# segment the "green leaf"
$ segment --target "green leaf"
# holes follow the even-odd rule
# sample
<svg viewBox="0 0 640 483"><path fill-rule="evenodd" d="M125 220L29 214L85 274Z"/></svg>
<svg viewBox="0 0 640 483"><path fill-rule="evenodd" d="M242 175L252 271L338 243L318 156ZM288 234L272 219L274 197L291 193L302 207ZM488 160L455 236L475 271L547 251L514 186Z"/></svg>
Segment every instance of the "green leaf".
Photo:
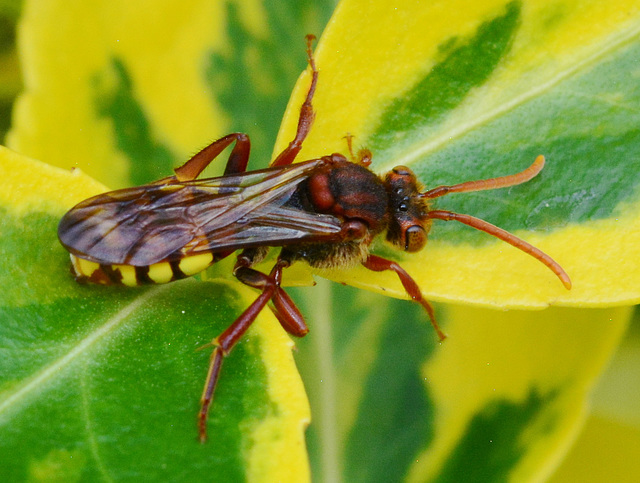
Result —
<svg viewBox="0 0 640 483"><path fill-rule="evenodd" d="M306 400L291 354L291 343L268 312L259 319L226 361L209 422L210 443L203 445L197 441L196 414L210 355L210 342L252 301L253 293L219 278L199 283L192 279L169 285L135 289L77 285L68 272L68 256L55 238L57 224L71 197L85 197L97 186L78 172L69 173L23 158L3 148L0 152L1 193L15 196L2 200L1 275L4 289L0 297L0 443L0 475L4 481L47 480L197 479L204 474L214 474L219 481L305 479L308 473L302 431L309 416ZM283 452L292 458L286 463L281 460Z"/></svg>
<svg viewBox="0 0 640 483"><path fill-rule="evenodd" d="M384 172L397 164L409 165L429 187L514 173L529 165L536 155L545 153L548 163L542 175L528 184L507 190L457 196L439 201L438 207L475 215L516 232L555 257L569 271L575 286L569 294L543 268L518 252L463 227L434 225L430 243L421 254L404 256L381 248L381 254L403 262L429 299L467 301L495 307L543 307L550 303L583 306L637 303L639 295L638 145L633 114L639 101L630 69L635 71L640 20L638 7L577 2L571 7L554 2L496 2L413 5L342 1L316 50L320 79L315 97L316 121L300 157L309 159L332 151L345 152L344 133L355 134L356 144L374 149L374 169ZM450 338L427 365L437 367L428 373L430 401L419 414L437 414L422 436L425 451L413 455L414 466L407 466L407 451L397 450L395 460L385 459L403 439L389 437L381 448L369 431L387 427L385 418L360 407L358 411L369 415L369 426L353 425L354 438L343 438L341 432L318 431L323 438L312 461L315 473L332 482L337 474L348 480L405 475L409 481L459 481L467 477L481 481L511 478L520 481L547 475L584 421L586 398L629 318L629 311L555 310L526 314L459 308L436 312ZM394 295L406 296L394 274L374 274L360 268L347 272L336 270L321 273L334 280ZM296 87L275 151L279 151L291 137L309 80L307 71ZM345 397L339 390L332 396L314 397L310 387L313 414L324 428L326 413L342 414ZM320 377L323 393L353 368L337 354ZM393 386L386 391L389 376L370 384L386 396L404 394ZM350 453L348 442L359 439L378 447L372 458L362 446ZM412 318L392 308L394 327L401 332ZM362 331L342 309L331 318L333 325L349 324ZM380 406L387 417L397 408L383 397ZM368 302L378 316L385 311L381 302ZM366 347L386 352L386 344L379 341ZM410 440L412 430L420 425L414 422L403 434ZM353 371L375 364L366 358ZM325 308L329 296L311 305ZM326 357L327 350L317 350L318 357ZM332 337L323 329L323 340Z"/></svg>
<svg viewBox="0 0 640 483"><path fill-rule="evenodd" d="M296 291L311 329L297 353L311 401L313 422L308 435L314 481L457 480L470 461L477 479L535 479L549 475L586 419L587 396L624 330L628 308L585 309L594 306L627 305L638 301L639 230L635 123L634 50L637 42L638 8L633 4L487 1L393 5L349 0L341 2L317 47L320 81L315 99L316 121L299 159L346 151L345 134L354 133L356 145L374 148L374 170L383 172L396 164L406 163L430 186L518 172L542 152L549 162L539 178L514 189L448 197L437 206L477 215L512 230L555 256L575 279L571 294L534 260L461 227L436 224L423 254L405 256L377 246L381 254L401 260L431 300L469 301L492 307L541 308L558 303L583 307L524 312L437 305L438 318L450 337L438 346L421 309L413 304L337 286ZM145 290L77 286L68 276L67 257L55 238L56 221L73 203L104 189L82 176L66 181L59 171L26 163L3 151L1 206L7 208L0 244L5 280L0 329L0 424L11 439L2 440L3 468L12 479L141 479L228 479L304 481L309 478L302 432L308 418L306 402L291 364L290 343L268 313L226 361L209 429L223 428L225 435L203 448L195 442L195 413L209 354L194 349L212 340L255 296L228 278L229 265L216 266L205 283L190 281ZM282 110L297 72L304 68L304 34L321 32L332 2L190 2L149 6L53 1L27 2L20 30L26 89L15 110L11 147L66 169L76 165L113 188L163 177L200 147L231 131L246 131L253 137L253 167L266 167ZM395 277L359 269L323 275L396 296L405 296ZM309 73L296 85L274 153L291 140Z"/></svg>
<svg viewBox="0 0 640 483"><path fill-rule="evenodd" d="M14 0L4 0L0 2L0 142L4 143L4 139L7 131L10 127L12 106L15 98L22 88L21 74L15 45L16 23L20 13L21 2Z"/></svg>
<svg viewBox="0 0 640 483"><path fill-rule="evenodd" d="M582 431L550 481L556 483L571 481L597 482L608 480L623 482L633 482L640 472L640 462L637 457L640 446L640 414L637 410L638 394L640 390L640 317L640 307L636 306L635 314L629 329L592 395L589 415Z"/></svg>
<svg viewBox="0 0 640 483"><path fill-rule="evenodd" d="M317 114L313 129L300 155L303 159L346 150L345 133L354 134L356 144L373 149L373 169L383 174L396 165L408 165L429 188L514 173L530 165L539 153L548 159L542 174L526 184L508 189L447 196L434 203L439 209L471 214L512 231L549 254L563 266L575 283L568 293L541 264L505 244L460 224L434 221L427 248L418 254L403 254L379 247L380 253L401 262L431 300L454 300L501 307L544 307L551 303L574 306L637 303L640 299L640 218L638 108L640 100L634 74L640 47L640 9L635 2L608 4L576 0L569 5L552 0L528 2L498 0L478 3L414 4L398 7L384 2L364 3L357 0L342 1L316 49L320 78L314 102ZM403 297L404 290L393 273L373 273L360 269L322 273L334 280ZM292 138L299 106L308 86L308 72L301 79L291 100L275 152Z"/></svg>
<svg viewBox="0 0 640 483"><path fill-rule="evenodd" d="M603 367L622 336L630 314L629 308L603 310L554 308L536 312L500 311L459 306L436 306L440 321L450 337L439 345L418 305L344 287L330 286L324 282L315 291L295 289L313 322L312 331L300 342L298 359L311 402L313 423L309 429L309 445L313 474L321 481L498 481L509 479L528 481L550 473L563 451L582 426L586 413L586 401Z"/></svg>
<svg viewBox="0 0 640 483"><path fill-rule="evenodd" d="M76 4L55 0L45 9L36 2L26 2L21 30L22 60L25 70L26 89L14 111L14 124L8 144L17 151L66 169L74 165L113 188L149 182L164 176L214 139L232 131L251 133L254 167L263 167L268 163L279 124L290 92L305 61L304 36L308 33L319 34L335 3L331 0L309 2L277 1L252 4L251 9L241 2L216 1L155 5L151 8L125 4ZM65 18L70 28L60 29L54 18ZM212 172L222 172L223 165L219 161Z"/></svg>

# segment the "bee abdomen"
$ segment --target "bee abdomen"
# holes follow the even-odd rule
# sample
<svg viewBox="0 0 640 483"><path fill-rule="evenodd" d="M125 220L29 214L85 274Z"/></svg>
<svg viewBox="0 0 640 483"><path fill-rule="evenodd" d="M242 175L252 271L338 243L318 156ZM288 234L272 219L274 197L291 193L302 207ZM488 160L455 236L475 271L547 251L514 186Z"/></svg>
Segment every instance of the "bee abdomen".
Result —
<svg viewBox="0 0 640 483"><path fill-rule="evenodd" d="M108 285L120 285L133 286L168 283L191 276L207 268L215 262L215 256L211 253L204 253L196 255L186 256L176 260L159 262L151 265L143 266L135 266L123 264L102 264L84 259L70 254L72 265L70 269L78 282Z"/></svg>

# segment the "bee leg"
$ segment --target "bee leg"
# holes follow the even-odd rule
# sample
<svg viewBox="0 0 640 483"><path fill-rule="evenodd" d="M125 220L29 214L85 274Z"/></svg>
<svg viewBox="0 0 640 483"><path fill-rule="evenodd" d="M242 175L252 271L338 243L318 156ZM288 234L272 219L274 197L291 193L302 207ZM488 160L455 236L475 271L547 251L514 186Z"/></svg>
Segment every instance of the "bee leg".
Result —
<svg viewBox="0 0 640 483"><path fill-rule="evenodd" d="M309 330L302 315L289 295L280 287L282 270L274 273L274 281L276 285L276 289L272 299L272 311L277 318L282 327L290 334L297 337L302 337L306 335ZM284 262L288 267L290 262Z"/></svg>
<svg viewBox="0 0 640 483"><path fill-rule="evenodd" d="M227 175L241 173L245 171L248 163L250 150L250 139L245 133L232 133L221 138L215 141L196 154L180 167L175 169L176 177L179 181L188 181L196 179L205 168L227 147L234 141L237 141L228 159L224 174Z"/></svg>
<svg viewBox="0 0 640 483"><path fill-rule="evenodd" d="M308 329L302 315L286 292L281 288L282 270L290 265L290 261L281 255L276 265L269 276L250 267L262 259L262 253L256 252L256 249L247 249L240 254L234 272L235 276L243 283L251 287L264 290L265 285L270 284L275 284L275 289L271 300L273 304L271 307L272 311L279 321L281 325L288 333L297 337L302 337L308 333Z"/></svg>
<svg viewBox="0 0 640 483"><path fill-rule="evenodd" d="M419 287L413 279L400 265L393 261L385 259L381 257L373 255L369 255L367 259L362 264L368 269L376 272L390 270L395 272L398 276L407 294L415 301L422 305L427 312L432 325L441 341L445 340L446 336L439 327L436 319L434 310L431 304L427 300L423 298Z"/></svg>
<svg viewBox="0 0 640 483"><path fill-rule="evenodd" d="M312 41L316 38L312 35L306 35L307 49L307 55L312 77L309 89L306 97L301 107L296 134L294 138L289 144L277 157L271 164L271 166L280 166L292 164L302 147L302 144L310 131L315 115L313 110L312 101L315 91L318 79L318 72L311 47Z"/></svg>
<svg viewBox="0 0 640 483"><path fill-rule="evenodd" d="M213 399L215 388L218 381L223 360L241 338L270 300L274 300L274 313L287 332L302 336L308 331L300 313L286 293L280 287L283 269L289 266L289 262L285 260L278 260L269 275L264 274L249 267L253 261L251 256L252 252L248 250L239 256L233 273L243 284L262 290L257 299L221 334L213 340L214 349L211 356L209 369L201 399L201 407L198 418L199 434L202 443L207 440L206 425L208 412Z"/></svg>
<svg viewBox="0 0 640 483"><path fill-rule="evenodd" d="M308 328L301 313L300 313L292 299L288 295L281 287L282 270L276 270L273 274L272 282L277 286L271 300L273 305L270 308L279 321L282 327L290 334L297 337L302 337L308 333ZM239 255L234 274L244 283L254 288L261 289L266 281L269 277L261 272L251 269L251 267L263 260L269 251L260 248L246 249ZM290 266L289 254L283 251L279 256L278 263L283 268ZM243 268L242 272L239 268Z"/></svg>
<svg viewBox="0 0 640 483"><path fill-rule="evenodd" d="M223 360L244 334L273 295L273 286L271 287L266 287L254 302L221 334L213 340L214 349L211 355L210 364L201 400L201 407L198 418L199 436L201 442L205 442L207 438L206 426L208 411L212 401L216 385L218 381Z"/></svg>
<svg viewBox="0 0 640 483"><path fill-rule="evenodd" d="M290 334L297 337L304 337L309 331L302 315L295 304L284 290L278 287L272 299L273 304L272 311L285 331Z"/></svg>

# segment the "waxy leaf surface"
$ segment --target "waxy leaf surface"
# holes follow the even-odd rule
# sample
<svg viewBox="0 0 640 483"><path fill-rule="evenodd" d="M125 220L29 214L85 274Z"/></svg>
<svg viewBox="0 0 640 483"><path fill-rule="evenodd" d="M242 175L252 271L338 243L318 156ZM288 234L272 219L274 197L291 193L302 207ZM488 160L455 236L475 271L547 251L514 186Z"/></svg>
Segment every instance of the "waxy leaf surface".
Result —
<svg viewBox="0 0 640 483"><path fill-rule="evenodd" d="M348 0L340 3L316 46L320 78L315 104L317 118L299 159L347 151L344 135L353 133L355 145L374 151L373 170L382 173L399 164L410 166L427 187L518 172L543 153L548 162L541 176L524 185L500 191L453 195L437 200L436 207L475 215L515 232L555 257L571 275L575 287L568 293L549 271L524 254L466 227L435 221L427 248L419 254L404 255L377 244L379 254L401 261L432 301L474 302L476 307L437 304L438 319L450 338L439 346L422 310L414 304L326 283L293 291L312 329L296 354L310 399L313 421L307 436L314 481L451 481L543 478L551 473L585 421L589 394L629 320L629 308L585 309L637 303L639 252L637 106L638 5L577 1L398 3ZM195 414L210 349L202 350L256 295L229 280L232 260L214 267L205 279L143 289L78 287L68 274L68 257L55 238L56 221L74 203L105 188L82 175L63 173L3 151L5 183L0 198L7 211L1 235L5 292L2 305L0 413L7 475L14 478L119 479L146 477L174 481L216 477L216 481L305 481L309 476L302 431L309 411L291 362L290 342L267 313L226 361L210 424L211 442L203 447L195 441ZM251 134L253 168L261 168L291 140L309 77L303 73L291 100L274 150L275 137L294 81L305 65L304 34L321 34L334 2L226 2L191 0L176 3L26 1L19 40L26 89L16 104L9 143L14 149L67 170L74 165L114 189L162 178L212 140L235 130ZM398 297L406 297L394 276L357 269L321 275ZM307 266L296 264L288 283L309 282ZM479 307L543 309L549 304L581 307L501 312ZM220 173L225 162L221 158L206 174Z"/></svg>

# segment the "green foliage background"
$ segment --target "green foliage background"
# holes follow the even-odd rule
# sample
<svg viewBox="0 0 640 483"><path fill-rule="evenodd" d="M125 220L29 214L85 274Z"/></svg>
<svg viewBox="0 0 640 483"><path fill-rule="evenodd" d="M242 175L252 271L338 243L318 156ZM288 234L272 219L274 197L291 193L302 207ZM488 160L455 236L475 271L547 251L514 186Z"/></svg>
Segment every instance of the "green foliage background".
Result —
<svg viewBox="0 0 640 483"><path fill-rule="evenodd" d="M194 418L209 353L195 350L220 332L256 295L230 280L228 263L217 266L201 280L137 290L78 286L68 277L67 256L54 237L57 220L81 192L98 189L86 178L68 175L3 152L0 249L4 293L0 298L0 455L0 476L8 481L126 479L187 480L215 475L215 481L304 481L312 472L314 481L520 481L549 477L556 481L636 481L640 426L635 406L640 391L638 313L626 337L622 337L634 303L633 278L621 274L619 284L565 295L570 308L507 312L437 303L438 315L450 338L439 346L420 309L411 303L323 281L318 286L290 289L308 319L311 331L294 352L310 400L312 423L307 431L308 463L301 443L307 406L291 361L290 345L272 317L261 319L226 362L210 424L211 444L196 444ZM251 134L253 169L265 166L270 159L290 92L305 64L303 35L322 32L334 9L334 2L186 2L178 8L94 4L1 2L1 117L8 128L8 111L23 83L16 59L23 61L25 90L15 106L10 146L66 170L77 165L113 188L147 182L164 176L210 140L235 130ZM551 161L541 178L508 193L452 198L445 208L482 216L510 229L536 230L544 243L548 229L637 216L638 146L635 130L637 35L630 35L628 42L588 70L490 123L479 125L465 138L410 163L420 177L435 185L500 174L544 151ZM383 170L416 151L416 143L439 138L442 128L492 101L491 81L506 68L502 67L533 8L546 2L504 2L474 28L450 21L461 33L439 48L428 69L419 70L383 102L372 94L383 78L366 75L378 39L359 33L359 24L383 25L378 2L345 1L339 7L317 52L322 74L317 100L318 118L308 144L310 151L344 150L343 134L351 132L375 152L375 169ZM491 259L452 278L453 296L424 267L451 262L447 244L461 259L490 243L460 227L439 226L433 231L434 248L410 267L430 281L428 291L438 300L464 302L474 283L494 289L484 272ZM553 249L576 254L578 279L593 254L581 255L578 237L566 235ZM397 286L355 271L349 283L398 294ZM290 105L278 143L288 139L305 84L303 78ZM548 1L556 10L547 23L549 37L567 7ZM339 101L355 94L369 96L367 115L358 116L362 103ZM594 396L593 387L621 339L622 345ZM538 308L556 299L557 287L544 285ZM180 59L190 59L191 44L200 44L189 72L179 72ZM350 91L347 65L358 73L362 92ZM489 89L478 105L459 109L481 89ZM13 28L20 19L21 47L17 54L13 47ZM623 237L605 224L600 233L606 242ZM621 252L620 266L631 273L635 258ZM169 90L174 78L183 79L186 93ZM582 172L566 171L572 159L579 159ZM200 79L200 91L189 92L190 78ZM596 279L604 258L583 279ZM573 2L573 8L587 10L591 2ZM607 76L620 72L613 90ZM510 90L500 83L500 95L509 98ZM424 35L406 26L405 36ZM510 276L498 268L494 281ZM519 284L513 293L534 291ZM371 14L354 17L350 8ZM178 110L171 101L186 98ZM60 76L47 78L48 67Z"/></svg>

